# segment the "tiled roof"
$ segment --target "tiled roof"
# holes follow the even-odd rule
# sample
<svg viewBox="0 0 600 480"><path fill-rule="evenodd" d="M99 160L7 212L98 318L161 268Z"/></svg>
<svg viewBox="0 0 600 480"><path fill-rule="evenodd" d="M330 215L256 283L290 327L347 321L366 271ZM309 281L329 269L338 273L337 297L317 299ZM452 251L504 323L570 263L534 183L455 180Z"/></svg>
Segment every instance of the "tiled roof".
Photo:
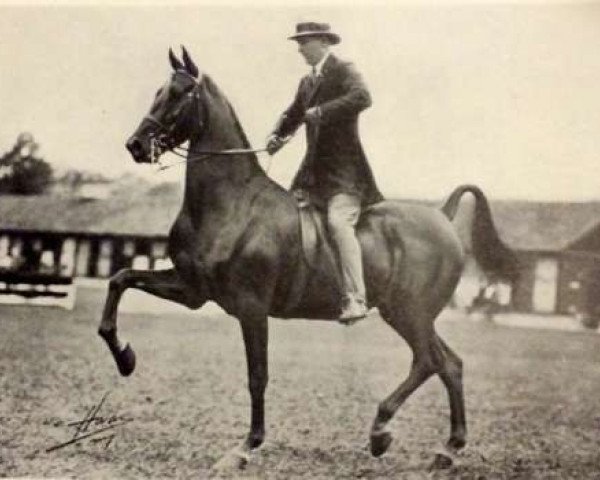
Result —
<svg viewBox="0 0 600 480"><path fill-rule="evenodd" d="M600 202L560 203L550 202L546 203L517 201L496 201L491 203L492 215L503 240L514 249L531 250L543 250L554 251L563 249L594 226L600 224Z"/></svg>
<svg viewBox="0 0 600 480"><path fill-rule="evenodd" d="M162 184L139 191L121 192L104 199L97 200L55 196L0 196L0 229L44 230L63 232L76 232L101 234L166 235L178 212L182 201L182 188L177 184ZM561 250L600 223L600 202L570 203L511 201L491 201L493 217L502 238L512 248L524 250Z"/></svg>
<svg viewBox="0 0 600 480"><path fill-rule="evenodd" d="M62 232L104 234L102 233L141 235L166 235L177 214L181 201L180 188L176 185L151 188L142 193L128 195L123 192L105 199L87 199L49 195L37 196L14 196L10 195L0 196L0 229L39 230Z"/></svg>

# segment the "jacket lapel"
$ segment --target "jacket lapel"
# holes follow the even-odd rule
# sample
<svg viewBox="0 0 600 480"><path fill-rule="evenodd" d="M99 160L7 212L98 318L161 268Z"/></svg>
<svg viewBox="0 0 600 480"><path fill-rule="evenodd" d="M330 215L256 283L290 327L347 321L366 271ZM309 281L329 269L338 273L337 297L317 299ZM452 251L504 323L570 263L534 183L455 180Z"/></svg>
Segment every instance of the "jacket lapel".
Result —
<svg viewBox="0 0 600 480"><path fill-rule="evenodd" d="M308 87L307 92L305 104L307 109L312 106L320 87L323 80L320 75L314 83L307 82Z"/></svg>
<svg viewBox="0 0 600 480"><path fill-rule="evenodd" d="M335 57L331 53L323 65L321 73L317 78L312 88L307 97L307 101L306 102L307 108L311 107L315 105L316 98L321 86L326 78L327 74L329 70L335 62Z"/></svg>

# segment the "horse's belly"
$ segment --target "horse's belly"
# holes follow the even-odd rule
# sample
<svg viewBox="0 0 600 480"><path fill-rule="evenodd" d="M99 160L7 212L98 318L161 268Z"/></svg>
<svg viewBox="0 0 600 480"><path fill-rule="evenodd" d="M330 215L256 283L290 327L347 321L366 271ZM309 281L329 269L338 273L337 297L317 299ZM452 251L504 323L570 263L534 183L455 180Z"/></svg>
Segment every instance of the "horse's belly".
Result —
<svg viewBox="0 0 600 480"><path fill-rule="evenodd" d="M271 315L280 318L331 319L339 317L342 295L341 280L338 267L332 253L328 248L320 252L315 259L312 259L310 265L302 258L302 264L296 268L296 274L286 276L285 285L281 285L278 296L274 299Z"/></svg>
<svg viewBox="0 0 600 480"><path fill-rule="evenodd" d="M297 306L297 313L294 317L317 319L330 319L339 318L342 296L342 291L339 285L334 282L332 278L325 278L325 275L312 275Z"/></svg>

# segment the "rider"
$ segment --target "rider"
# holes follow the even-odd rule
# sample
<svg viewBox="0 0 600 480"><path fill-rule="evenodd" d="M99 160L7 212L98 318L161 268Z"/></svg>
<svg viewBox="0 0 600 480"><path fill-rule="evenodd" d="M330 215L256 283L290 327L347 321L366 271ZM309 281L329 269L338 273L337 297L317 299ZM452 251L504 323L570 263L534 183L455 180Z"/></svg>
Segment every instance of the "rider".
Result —
<svg viewBox="0 0 600 480"><path fill-rule="evenodd" d="M331 31L329 25L324 23L307 22L297 24L296 33L288 38L297 41L299 51L306 61L312 68L310 73L302 78L293 102L279 119L274 130L267 140L267 150L272 155L279 150L302 123L306 124L307 152L292 185L292 190L308 197L313 204L326 210L329 229L336 245L342 269L343 286L345 291L339 320L348 321L364 317L368 311L367 306L360 245L356 237L355 229L362 207L384 199L377 187L360 142L358 131L358 114L372 104L370 94L359 73L351 63L339 59L331 53L330 46L340 42L340 36Z"/></svg>

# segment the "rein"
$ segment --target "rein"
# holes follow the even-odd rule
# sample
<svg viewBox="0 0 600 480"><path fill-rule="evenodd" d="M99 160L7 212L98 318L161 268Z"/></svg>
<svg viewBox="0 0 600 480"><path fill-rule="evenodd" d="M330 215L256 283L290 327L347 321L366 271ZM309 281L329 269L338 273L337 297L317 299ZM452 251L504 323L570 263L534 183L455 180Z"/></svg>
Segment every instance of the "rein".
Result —
<svg viewBox="0 0 600 480"><path fill-rule="evenodd" d="M184 149L183 147L176 147L166 150L184 159L183 160L167 165L160 165L159 157L151 163L158 163L159 165L158 172L165 170L174 166L201 160L215 156L226 156L244 154L253 154L266 152L267 148L253 149L245 149L239 148L220 150L199 150L197 151ZM198 155L199 156L187 157L185 153ZM182 150L184 153L178 152L175 148Z"/></svg>

